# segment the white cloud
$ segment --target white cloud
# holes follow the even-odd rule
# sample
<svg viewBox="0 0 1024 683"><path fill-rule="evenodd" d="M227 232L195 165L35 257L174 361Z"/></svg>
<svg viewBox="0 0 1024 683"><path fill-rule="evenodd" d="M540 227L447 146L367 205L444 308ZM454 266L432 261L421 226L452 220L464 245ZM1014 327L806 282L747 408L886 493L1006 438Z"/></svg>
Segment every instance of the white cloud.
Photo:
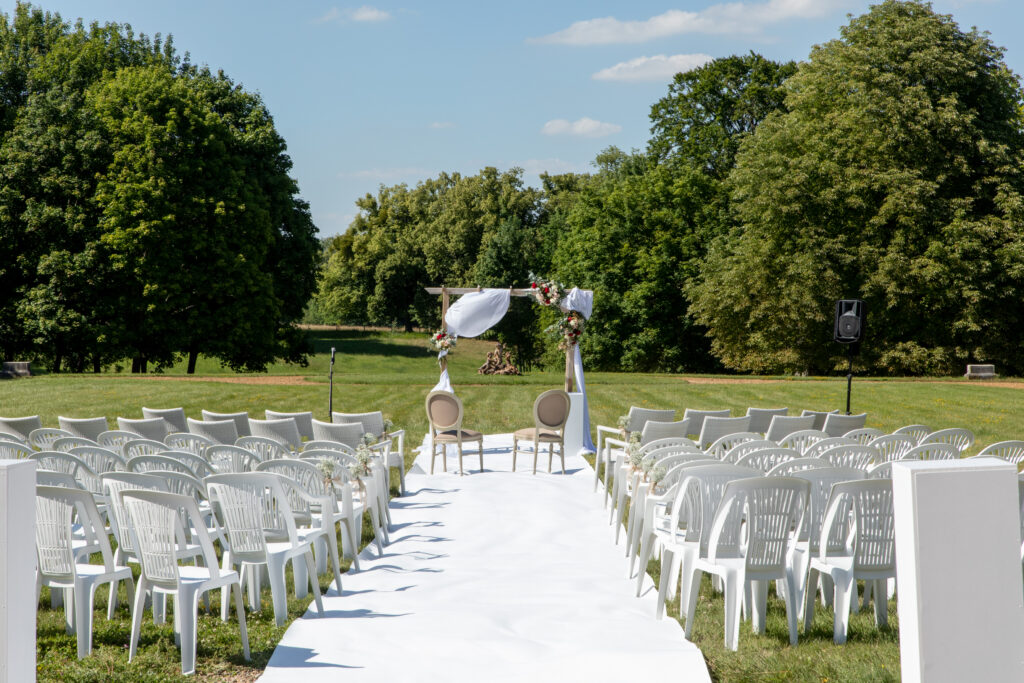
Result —
<svg viewBox="0 0 1024 683"><path fill-rule="evenodd" d="M455 123L448 121L436 121L431 123L429 127L432 129L448 129L455 128Z"/></svg>
<svg viewBox="0 0 1024 683"><path fill-rule="evenodd" d="M563 30L530 40L530 42L573 45L597 45L623 43L640 43L671 36L689 33L723 34L728 33L757 33L764 25L785 20L820 17L837 8L850 4L849 0L770 0L760 3L737 2L716 4L699 11L670 10L645 20L622 21L613 17L607 17L578 21Z"/></svg>
<svg viewBox="0 0 1024 683"><path fill-rule="evenodd" d="M619 125L599 121L584 117L572 122L565 119L553 119L545 123L541 132L546 135L568 135L593 138L601 137L620 132L623 128Z"/></svg>
<svg viewBox="0 0 1024 683"><path fill-rule="evenodd" d="M365 5L349 11L349 16L353 21L362 22L375 22L387 20L391 18L391 14L386 11L380 10L371 6Z"/></svg>
<svg viewBox="0 0 1024 683"><path fill-rule="evenodd" d="M381 10L371 6L365 5L360 7L352 9L340 10L336 7L332 7L323 15L319 18L315 19L313 23L320 24L336 22L343 22L347 20L357 22L378 22L387 20L391 18L391 14L387 11Z"/></svg>
<svg viewBox="0 0 1024 683"><path fill-rule="evenodd" d="M677 73L687 71L702 66L712 60L711 55L699 54L657 55L649 57L641 57L603 69L593 74L592 78L596 80L635 81L662 81L670 79Z"/></svg>

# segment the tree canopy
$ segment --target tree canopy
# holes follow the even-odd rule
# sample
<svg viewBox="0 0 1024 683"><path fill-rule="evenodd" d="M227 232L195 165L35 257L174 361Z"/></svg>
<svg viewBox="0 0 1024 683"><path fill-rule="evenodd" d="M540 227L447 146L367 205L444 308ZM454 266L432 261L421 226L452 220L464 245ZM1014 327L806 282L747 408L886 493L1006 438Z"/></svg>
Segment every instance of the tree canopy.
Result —
<svg viewBox="0 0 1024 683"><path fill-rule="evenodd" d="M836 298L864 298L870 318L865 361L876 369L896 373L949 373L966 361L994 361L1011 372L1021 370L1020 302L1024 280L1024 245L1021 228L1023 154L1020 84L1001 60L1003 52L978 31L962 32L950 17L934 13L926 3L889 1L850 21L838 39L816 48L786 85L786 110L768 116L742 144L729 180L732 204L741 225L713 244L698 283L691 289L697 320L709 328L715 353L731 368L756 371L829 370L840 351L831 341L831 315Z"/></svg>

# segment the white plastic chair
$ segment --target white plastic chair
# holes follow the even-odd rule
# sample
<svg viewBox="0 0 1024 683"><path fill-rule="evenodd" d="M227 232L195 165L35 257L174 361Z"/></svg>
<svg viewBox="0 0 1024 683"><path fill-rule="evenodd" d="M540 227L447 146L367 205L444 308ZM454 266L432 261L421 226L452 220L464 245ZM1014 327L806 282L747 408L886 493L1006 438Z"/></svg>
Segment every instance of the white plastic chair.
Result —
<svg viewBox="0 0 1024 683"><path fill-rule="evenodd" d="M280 441L260 436L242 436L236 441L235 445L251 452L259 462L268 460L292 457L292 453Z"/></svg>
<svg viewBox="0 0 1024 683"><path fill-rule="evenodd" d="M648 420L641 430L641 445L667 438L686 438L689 433L689 419L685 419L672 422L667 422Z"/></svg>
<svg viewBox="0 0 1024 683"><path fill-rule="evenodd" d="M183 408L156 409L142 407L143 416L148 419L163 418L166 422L171 433L178 432L187 432L188 430L185 413Z"/></svg>
<svg viewBox="0 0 1024 683"><path fill-rule="evenodd" d="M202 437L216 444L234 445L239 437L236 421L232 419L218 420L196 420L192 418L186 418L189 433Z"/></svg>
<svg viewBox="0 0 1024 683"><path fill-rule="evenodd" d="M98 443L90 439L78 436L62 437L55 440L51 446L52 450L63 452L69 452L74 448L81 446L99 446Z"/></svg>
<svg viewBox="0 0 1024 683"><path fill-rule="evenodd" d="M867 414L865 413L854 415L844 415L836 413L832 413L826 415L822 429L831 437L836 437L843 436L848 432L857 429L861 429L865 426Z"/></svg>
<svg viewBox="0 0 1024 683"><path fill-rule="evenodd" d="M768 429L765 433L765 439L781 444L782 439L795 432L799 432L814 429L814 425L815 419L813 415L805 416L786 416L778 415L772 417Z"/></svg>
<svg viewBox="0 0 1024 683"><path fill-rule="evenodd" d="M164 442L170 450L177 451L187 451L203 458L207 448L215 444L215 442L204 436L187 432L176 432L165 437Z"/></svg>
<svg viewBox="0 0 1024 683"><path fill-rule="evenodd" d="M907 450L900 458L902 460L955 460L960 458L960 451L955 445L935 442L937 443L927 443L919 445Z"/></svg>
<svg viewBox="0 0 1024 683"><path fill-rule="evenodd" d="M94 442L98 443L98 438L100 434L109 430L108 423L106 417L84 418L71 418L62 416L58 416L58 421L60 428L76 436L88 439Z"/></svg>
<svg viewBox="0 0 1024 683"><path fill-rule="evenodd" d="M174 618L175 630L181 649L182 674L195 673L198 600L204 593L222 588L222 619L228 620L227 600L229 592L233 593L244 659L251 659L239 575L233 570L219 568L215 551L195 502L189 497L159 491L126 490L121 495L132 524L132 532L138 548L142 569L133 607L129 654L130 662L137 652L146 593L173 595L175 600ZM184 543L182 516L192 527L198 540L205 566L179 565L177 549Z"/></svg>
<svg viewBox="0 0 1024 683"><path fill-rule="evenodd" d="M611 464L610 448L605 442L609 437L623 448L631 432L637 431L641 432L646 424L651 421L660 422L674 422L676 410L647 409L635 406L631 406L627 414L628 419L624 435L620 428L601 425L597 425L597 452L595 456L594 477L593 488L596 492L600 476L600 465L605 464L605 497L606 503L610 494Z"/></svg>
<svg viewBox="0 0 1024 683"><path fill-rule="evenodd" d="M756 441L763 441L760 435L751 431L742 431L723 435L720 437L704 450L707 454L720 460L724 460L727 453L733 449L738 444Z"/></svg>
<svg viewBox="0 0 1024 683"><path fill-rule="evenodd" d="M128 472L143 473L149 473L155 471L167 471L180 473L195 476L193 470L187 465L180 460L162 455L141 455L130 458L127 462L126 467Z"/></svg>
<svg viewBox="0 0 1024 683"><path fill-rule="evenodd" d="M161 453L155 457L169 458L177 461L186 466L194 476L200 479L214 473L207 460L203 457L189 451L179 450L168 450Z"/></svg>
<svg viewBox="0 0 1024 683"><path fill-rule="evenodd" d="M276 625L282 627L287 617L285 564L292 559L297 597L305 597L307 578L312 587L318 615L323 616L323 607L311 544L325 532L320 528L300 537L280 476L266 471L249 473L212 475L206 481L212 500L218 504L229 539L229 549L224 553L223 566L242 565L242 573L248 580L250 602L253 609L259 609L254 570L266 564L270 580Z"/></svg>
<svg viewBox="0 0 1024 683"><path fill-rule="evenodd" d="M143 455L156 455L170 449L162 441L139 438L125 442L122 448L122 455L127 463L131 458Z"/></svg>
<svg viewBox="0 0 1024 683"><path fill-rule="evenodd" d="M856 598L856 580L873 581L876 625L882 626L887 623L888 610L886 580L896 576L894 517L892 483L885 478L837 483L833 486L819 540L820 555L811 559L804 605L804 630L810 632L813 622L813 602L819 575L828 575L834 584L834 642L839 645L846 641L851 603Z"/></svg>
<svg viewBox="0 0 1024 683"><path fill-rule="evenodd" d="M882 430L874 428L862 427L864 428L854 429L843 435L844 438L851 439L862 445L870 445L873 440L886 435Z"/></svg>
<svg viewBox="0 0 1024 683"><path fill-rule="evenodd" d="M351 455L355 455L355 448L343 443L331 440L315 440L304 442L302 454L314 450L327 450L336 451Z"/></svg>
<svg viewBox="0 0 1024 683"><path fill-rule="evenodd" d="M750 420L749 416L737 417L727 417L705 416L697 442L699 447L707 449L721 437L739 433L748 433Z"/></svg>
<svg viewBox="0 0 1024 683"><path fill-rule="evenodd" d="M806 429L789 433L778 442L781 447L792 448L802 453L810 446L828 437L823 431L810 429Z"/></svg>
<svg viewBox="0 0 1024 683"><path fill-rule="evenodd" d="M867 444L878 450L880 455L880 462L887 462L901 459L903 455L917 444L917 439L907 434L890 434L879 436Z"/></svg>
<svg viewBox="0 0 1024 683"><path fill-rule="evenodd" d="M974 457L996 457L1018 465L1024 462L1024 441L1020 440L1011 440L994 443L985 447Z"/></svg>
<svg viewBox="0 0 1024 683"><path fill-rule="evenodd" d="M757 450L746 454L737 461L736 465L743 467L747 467L758 471L763 474L766 474L777 466L783 463L800 458L799 452L787 448L778 447Z"/></svg>
<svg viewBox="0 0 1024 683"><path fill-rule="evenodd" d="M132 432L128 432L120 430L110 430L101 433L97 438L97 443L101 446L117 453L123 455L123 447L127 442L138 439L138 435Z"/></svg>
<svg viewBox="0 0 1024 683"><path fill-rule="evenodd" d="M252 452L242 447L217 443L206 450L205 457L212 471L217 474L238 473L252 471L260 461Z"/></svg>
<svg viewBox="0 0 1024 683"><path fill-rule="evenodd" d="M29 441L29 435L35 430L42 429L42 424L40 416L34 414L33 416L17 417L0 417L0 431L17 436L27 442Z"/></svg>
<svg viewBox="0 0 1024 683"><path fill-rule="evenodd" d="M361 413L346 413L332 412L332 421L344 423L360 422L367 433L371 433L383 439L384 431L384 418L381 410ZM405 496L405 472L404 449L406 433L404 429L393 429L387 433L387 438L397 445L396 449L390 450L387 464L388 468L395 467L399 469L400 479L400 494Z"/></svg>
<svg viewBox="0 0 1024 683"><path fill-rule="evenodd" d="M772 580L785 580L785 598L791 645L796 645L798 637L798 584L794 569L787 561L793 542L793 529L801 526L809 494L809 484L804 480L782 477L761 477L728 482L712 524L705 551L693 560L688 576L683 577L687 584L686 637L691 638L702 571L722 578L725 590L725 646L735 652L738 648L740 614L743 592L750 586L750 609L753 632L764 633L768 584Z"/></svg>
<svg viewBox="0 0 1024 683"><path fill-rule="evenodd" d="M360 421L328 423L313 419L313 425L314 441L329 441L343 444L354 451L362 441L363 434L367 433L363 424Z"/></svg>
<svg viewBox="0 0 1024 683"><path fill-rule="evenodd" d="M723 462L735 464L739 459L748 453L767 448L775 448L779 446L776 442L763 439L743 441L736 444L722 455L721 459Z"/></svg>
<svg viewBox="0 0 1024 683"><path fill-rule="evenodd" d="M262 437L276 441L292 452L301 451L302 438L294 418L285 418L273 420L261 420L250 418L249 425L252 436Z"/></svg>
<svg viewBox="0 0 1024 683"><path fill-rule="evenodd" d="M921 424L914 424L901 427L891 432L896 435L906 435L915 440L914 445L918 445L923 438L933 432L929 426Z"/></svg>
<svg viewBox="0 0 1024 683"><path fill-rule="evenodd" d="M103 523L90 492L55 486L37 486L35 504L36 523L35 528L37 556L37 591L43 584L54 590L63 588L66 618L69 629L76 634L78 659L82 659L91 652L93 608L96 586L106 583L112 583L112 593L116 593L116 585L122 581L126 582L129 599L133 597L134 585L131 568L116 565ZM90 527L103 559L102 566L76 561L73 545L72 519L76 510L79 523Z"/></svg>
<svg viewBox="0 0 1024 683"><path fill-rule="evenodd" d="M161 442L172 430L168 422L163 418L152 418L134 419L121 417L117 417L117 421L119 430L133 432L145 439Z"/></svg>
<svg viewBox="0 0 1024 683"><path fill-rule="evenodd" d="M826 461L819 458L796 458L778 464L767 472L766 476L796 476L796 473L807 470L832 467L832 465Z"/></svg>
<svg viewBox="0 0 1024 683"><path fill-rule="evenodd" d="M68 474L72 476L82 489L92 494L96 503L100 504L106 502L103 496L101 483L98 475L80 458L69 453L54 451L41 451L33 454L31 458L35 460L38 468Z"/></svg>
<svg viewBox="0 0 1024 683"><path fill-rule="evenodd" d="M921 439L918 445L923 445L935 443L939 443L948 444L956 447L961 455L973 445L975 438L973 432L967 429L959 428L950 428L935 431Z"/></svg>
<svg viewBox="0 0 1024 683"><path fill-rule="evenodd" d="M249 417L247 412L223 413L208 411L204 409L201 413L203 421L220 421L229 419L235 422L238 437L250 436L249 425L248 421Z"/></svg>
<svg viewBox="0 0 1024 683"><path fill-rule="evenodd" d="M308 439L313 439L313 430L312 425L313 415L312 411L294 412L282 412L274 411L268 409L264 411L266 420L272 421L291 418L295 421L296 427L301 437Z"/></svg>
<svg viewBox="0 0 1024 683"><path fill-rule="evenodd" d="M656 525L654 529L655 536L662 546L662 560L656 611L656 618L663 618L667 597L675 592L675 585L679 583L681 594L681 605L687 605L687 582L678 583L680 576L686 577L696 556L706 551L713 518L728 483L734 480L761 476L761 472L749 468L720 463L705 465L697 465L687 468L686 475L680 482L673 500L668 525ZM642 555L640 570L645 570Z"/></svg>
<svg viewBox="0 0 1024 683"><path fill-rule="evenodd" d="M858 444L836 445L821 453L819 457L829 462L835 467L847 467L859 469L865 472L879 460L879 452L871 446L862 446Z"/></svg>
<svg viewBox="0 0 1024 683"><path fill-rule="evenodd" d="M749 407L746 414L752 419L748 428L750 432L754 432L762 435L767 432L774 416L784 416L788 415L788 408L776 408L770 409Z"/></svg>
<svg viewBox="0 0 1024 683"><path fill-rule="evenodd" d="M825 451L834 446L845 445L860 445L859 441L845 437L829 437L815 442L804 448L802 453L803 457L817 458Z"/></svg>
<svg viewBox="0 0 1024 683"><path fill-rule="evenodd" d="M838 409L830 411L815 411L806 409L801 412L801 417L812 417L814 420L813 425L808 429L814 429L824 431L824 424L829 415L833 415L838 414Z"/></svg>
<svg viewBox="0 0 1024 683"><path fill-rule="evenodd" d="M0 440L0 459L23 459L31 457L36 451L30 446L12 441Z"/></svg>
<svg viewBox="0 0 1024 683"><path fill-rule="evenodd" d="M357 496L357 482L352 482L352 493L354 510L360 521L365 510L369 510L372 528L374 533L374 542L379 554L383 554L383 546L389 542L389 534L386 522L389 521L386 512L387 501L380 491L383 487L383 477L377 474L383 466L379 465L374 468L374 475L364 482L365 490L362 494ZM299 459L316 464L322 460L328 460L333 463L335 470L343 472L343 477L349 482L348 468L357 462L353 455L329 449L303 451ZM353 537L357 539L361 538L361 521L353 523ZM355 562L358 571L358 557Z"/></svg>
<svg viewBox="0 0 1024 683"><path fill-rule="evenodd" d="M5 432L0 432L0 441L6 441L28 446L27 440L18 435L13 434Z"/></svg>
<svg viewBox="0 0 1024 683"><path fill-rule="evenodd" d="M28 441L31 446L37 450L54 450L53 445L56 440L62 438L75 436L67 431L62 429L50 428L40 428L32 431L28 436Z"/></svg>

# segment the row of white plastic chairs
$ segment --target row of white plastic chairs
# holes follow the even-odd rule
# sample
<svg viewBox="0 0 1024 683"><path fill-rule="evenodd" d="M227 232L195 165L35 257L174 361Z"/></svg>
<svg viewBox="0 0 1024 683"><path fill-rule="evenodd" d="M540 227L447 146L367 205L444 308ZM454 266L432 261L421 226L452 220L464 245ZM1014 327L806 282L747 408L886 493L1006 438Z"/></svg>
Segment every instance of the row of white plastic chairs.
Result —
<svg viewBox="0 0 1024 683"><path fill-rule="evenodd" d="M58 417L59 428L43 428L39 416L0 417L0 445L7 440L29 445L38 450L52 450L57 440L75 437L89 440L75 445L99 445L112 450L120 450L129 440L142 438L163 443L173 438L175 448L199 453L207 445L240 445L247 447L258 442L254 437L272 440L295 452L303 450L311 442L327 441L343 443L354 449L370 434L377 442L373 447L384 452L388 467L397 467L399 471L401 494L405 493L404 430L386 431L383 414L379 411L363 413L332 413L332 423L315 420L311 411L289 413L265 410L266 420L250 419L247 412L221 413L202 410L202 421L187 417L182 408L154 409L143 407L143 419L117 417L118 430L109 430L107 417L81 418Z"/></svg>
<svg viewBox="0 0 1024 683"><path fill-rule="evenodd" d="M37 525L40 582L68 592L66 605L76 604L74 620L69 612L69 624L78 629L79 657L87 655L91 647L92 594L99 583L128 579L130 592L131 574L123 566L127 560L143 561L142 591L150 586L159 591L182 590L194 585L197 571L202 575L202 591L222 586L224 577L204 569L171 566L166 558L204 557L207 568L216 566L216 559L198 542L181 543L161 560L153 560L152 522L147 522L142 534L125 498L141 489L157 493L150 503L163 503L178 514L191 539L220 540L225 552L224 569L242 563L242 579L248 577L251 607L258 610L259 576L251 567L268 563L276 621L280 625L285 620L284 562L310 552L313 540L319 542L315 569L311 557L294 565L296 594L305 595L306 578L312 579L318 607L322 612L315 572L324 572L330 559L339 593L341 586L334 526L340 525L345 554L353 558L358 571L358 542L364 510L370 510L378 552L387 541L388 510L378 493L385 490L382 462L374 463L374 471L363 498L354 494L354 483L344 469L351 457L340 450L320 453L318 459L332 460L338 467L335 484L328 485L315 459L279 459L260 462L258 472L210 475L201 479L181 471L109 472L100 475L101 495L82 489L69 472L38 470ZM183 674L195 669L194 612L189 623L180 623ZM131 657L135 651L142 608L137 595L133 612ZM104 566L89 565L86 558L93 552L103 552ZM237 601L246 657L248 653L240 596ZM118 539L117 554L111 555L107 533ZM59 453L35 456L44 465L54 456L73 456ZM162 622L162 604L154 603L154 619ZM222 617L227 619L227 590L222 595ZM218 518L214 518L207 500L217 502ZM116 606L116 597L109 602L108 619ZM71 508L77 509L77 525L73 528ZM109 529L102 526L103 511L110 522ZM147 552L157 568L147 568ZM232 487L248 489L248 493L228 490ZM191 505L195 515L181 514ZM196 519L202 518L203 528L197 528Z"/></svg>

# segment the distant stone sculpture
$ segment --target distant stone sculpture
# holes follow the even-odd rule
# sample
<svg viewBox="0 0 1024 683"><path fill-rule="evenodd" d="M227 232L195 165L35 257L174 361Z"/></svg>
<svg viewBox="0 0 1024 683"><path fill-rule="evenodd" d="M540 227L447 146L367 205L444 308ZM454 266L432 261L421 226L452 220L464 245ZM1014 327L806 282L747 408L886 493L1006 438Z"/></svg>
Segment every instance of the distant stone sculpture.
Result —
<svg viewBox="0 0 1024 683"><path fill-rule="evenodd" d="M484 364L478 370L478 374L493 375L521 375L521 371L511 362L511 353L505 350L502 344L498 343L493 351L488 353Z"/></svg>

